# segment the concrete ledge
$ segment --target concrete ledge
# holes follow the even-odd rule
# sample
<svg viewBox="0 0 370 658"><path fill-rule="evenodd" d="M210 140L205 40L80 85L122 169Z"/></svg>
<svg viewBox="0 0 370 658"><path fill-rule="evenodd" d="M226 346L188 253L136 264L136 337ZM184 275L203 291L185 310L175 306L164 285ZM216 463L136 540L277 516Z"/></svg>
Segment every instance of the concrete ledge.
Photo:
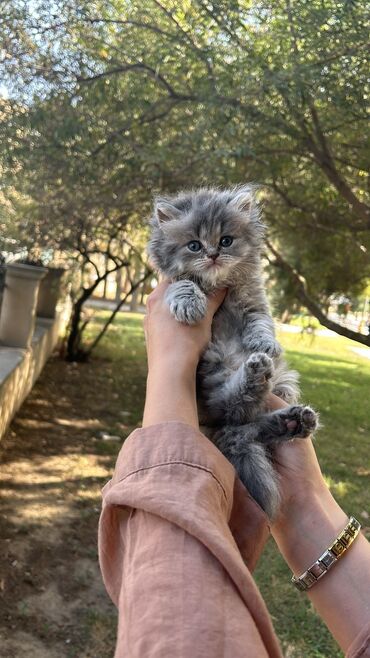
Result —
<svg viewBox="0 0 370 658"><path fill-rule="evenodd" d="M58 317L54 320L37 318L31 345L28 349L13 348L5 346L0 346L0 438L2 437L15 414L32 388L47 360L57 343L60 329L60 318Z"/></svg>

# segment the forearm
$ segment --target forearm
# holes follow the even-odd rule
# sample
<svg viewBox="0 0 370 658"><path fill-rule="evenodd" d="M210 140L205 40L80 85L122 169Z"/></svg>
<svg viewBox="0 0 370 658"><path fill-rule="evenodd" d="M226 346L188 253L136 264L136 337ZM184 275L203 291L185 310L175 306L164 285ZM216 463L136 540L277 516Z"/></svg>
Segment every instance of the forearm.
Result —
<svg viewBox="0 0 370 658"><path fill-rule="evenodd" d="M153 363L149 370L147 381L146 399L143 420L143 427L173 420L182 421L197 429L199 428L196 400L195 377L196 364L193 358L183 358L178 355L169 355L160 361Z"/></svg>
<svg viewBox="0 0 370 658"><path fill-rule="evenodd" d="M319 581L308 590L307 594L319 614L340 646L346 651L351 643L370 620L370 545L362 534L355 541L340 561ZM293 501L289 509L289 514L282 515L271 531L279 549L292 571L297 576L310 567L331 543L347 523L348 517L336 502L322 481L315 492L309 492L305 503L295 505Z"/></svg>

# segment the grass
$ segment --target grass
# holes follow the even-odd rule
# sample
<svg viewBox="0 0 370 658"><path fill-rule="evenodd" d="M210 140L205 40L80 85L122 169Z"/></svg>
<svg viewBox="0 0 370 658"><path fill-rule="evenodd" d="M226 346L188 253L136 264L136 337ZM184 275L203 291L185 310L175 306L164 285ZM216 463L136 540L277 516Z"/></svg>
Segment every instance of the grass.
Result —
<svg viewBox="0 0 370 658"><path fill-rule="evenodd" d="M337 500L348 514L352 513L366 524L366 513L370 513L370 467L369 463L370 445L370 420L368 412L368 402L370 387L370 361L350 351L358 344L341 337L323 337L281 333L279 338L285 349L289 362L301 375L302 399L320 412L323 428L317 436L316 447L325 477ZM266 547L255 574L256 579L267 604L286 656L290 658L340 658L342 654L307 599L290 585L290 572L271 540ZM144 400L146 364L141 315L121 314L96 352L98 359L111 361L112 390L117 392L112 412L119 420L112 427L112 433L117 433L117 423L126 434L140 422ZM101 311L89 330L94 334L107 314ZM116 451L118 446L102 442L102 450Z"/></svg>
<svg viewBox="0 0 370 658"><path fill-rule="evenodd" d="M315 330L320 329L326 329L314 316L308 315L298 314L300 315L294 315L289 322L290 326L291 325L297 326L303 329L311 328Z"/></svg>
<svg viewBox="0 0 370 658"><path fill-rule="evenodd" d="M353 513L365 525L370 523L361 517L362 512L370 514L370 467L369 463L370 445L370 420L368 412L368 399L370 387L370 361L350 351L357 344L342 337L311 337L280 333L279 338L285 348L289 362L301 375L302 399L320 412L323 427L317 436L315 445L326 480L338 502L348 514ZM259 586L266 601L285 654L291 658L338 658L343 655L305 596L293 589L290 583L290 573L271 540L266 547L255 574ZM366 534L370 539L370 527Z"/></svg>
<svg viewBox="0 0 370 658"><path fill-rule="evenodd" d="M140 423L142 416L145 394L146 372L146 354L143 330L142 315L133 313L122 313L115 319L115 323L109 328L108 333L94 352L92 359L97 358L104 362L109 361L110 389L113 393L113 402L109 401L110 409L118 422L111 426L106 427L107 431L117 434L117 427L122 435L126 435ZM89 325L88 340L97 333L110 314L104 311L100 311ZM101 448L114 449L114 445L108 442L102 442ZM103 362L103 371L107 370Z"/></svg>

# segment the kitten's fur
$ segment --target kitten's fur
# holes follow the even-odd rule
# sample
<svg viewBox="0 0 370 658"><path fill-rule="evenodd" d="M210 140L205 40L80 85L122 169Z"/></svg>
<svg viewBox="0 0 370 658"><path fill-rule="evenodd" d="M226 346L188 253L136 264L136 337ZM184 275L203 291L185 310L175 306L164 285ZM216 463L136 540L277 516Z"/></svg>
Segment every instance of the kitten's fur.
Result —
<svg viewBox="0 0 370 658"><path fill-rule="evenodd" d="M274 443L307 436L317 427L317 415L309 408L294 404L298 398L297 373L289 370L282 356L282 350L275 338L273 321L268 308L261 272L261 252L264 234L252 185L245 185L230 190L202 189L182 193L177 196L157 199L151 223L152 235L149 245L149 254L156 267L173 281L168 288L166 297L172 314L180 321L190 324L196 323L205 315L207 302L206 294L217 288L228 287L227 296L214 318L212 340L202 357L198 371L198 399L201 424L206 426L208 435L234 466L248 490L271 518L276 512L279 501L277 474L272 464L272 451ZM271 390L292 405L287 408L270 413L266 408L266 396ZM220 247L220 238L231 235L233 242L229 247ZM201 242L201 251L193 253L187 245L192 241Z"/></svg>

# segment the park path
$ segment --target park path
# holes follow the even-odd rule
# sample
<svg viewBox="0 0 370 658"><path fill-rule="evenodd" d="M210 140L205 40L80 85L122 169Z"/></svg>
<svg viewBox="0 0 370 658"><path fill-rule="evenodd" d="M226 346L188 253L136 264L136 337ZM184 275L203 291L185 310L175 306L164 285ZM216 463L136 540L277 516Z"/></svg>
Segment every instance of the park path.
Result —
<svg viewBox="0 0 370 658"><path fill-rule="evenodd" d="M116 620L115 611L103 588L97 563L96 534L101 501L100 490L111 474L119 444L101 440L105 429L119 426L110 408L110 362L98 361L76 366L53 358L49 362L29 397L22 407L0 445L1 470L0 573L0 657L8 658L109 658L113 655Z"/></svg>

